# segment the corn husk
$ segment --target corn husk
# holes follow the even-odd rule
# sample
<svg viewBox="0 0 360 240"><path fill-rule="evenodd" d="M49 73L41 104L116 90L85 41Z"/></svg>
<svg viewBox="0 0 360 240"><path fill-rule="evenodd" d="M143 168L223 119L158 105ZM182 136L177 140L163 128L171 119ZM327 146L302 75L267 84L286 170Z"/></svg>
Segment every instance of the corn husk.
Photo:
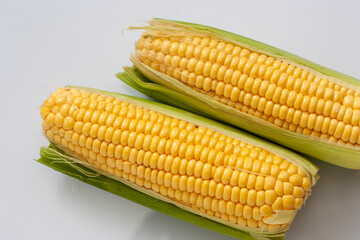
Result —
<svg viewBox="0 0 360 240"><path fill-rule="evenodd" d="M145 94L162 102L186 109L240 128L284 146L305 155L339 166L352 169L360 169L360 147L347 144L335 143L320 138L294 132L280 128L275 125L257 117L242 112L236 109L219 102L211 97L196 91L179 81L167 75L157 71L144 64L135 56L135 55L131 55L131 59L136 69L125 68L125 71L133 77L127 79L121 74L117 75L120 79ZM256 52L268 55L303 68L312 73L353 90L360 92L360 81L354 78L324 67L292 54L276 48L251 39L218 29L202 25L183 22L158 19L150 20L150 25L138 28L157 30L173 34L173 32L180 31L186 34L212 37L244 47ZM185 99L192 100L186 106ZM130 27L134 30L138 27ZM144 75L139 74L139 70Z"/></svg>
<svg viewBox="0 0 360 240"><path fill-rule="evenodd" d="M267 232L249 228L229 223L214 217L207 217L192 209L177 202L171 200L151 190L140 187L135 184L96 168L84 161L78 156L63 148L55 143L51 143L50 147L42 147L40 151L41 158L37 161L58 171L102 189L118 195L135 202L158 211L189 222L205 228L213 230L223 234L241 239L271 239L278 240L283 239L285 233L287 229L282 229L276 232ZM298 155L288 150L249 134L241 131L183 110L166 105L134 97L87 88L81 88L89 91L116 98L143 107L177 118L203 126L208 128L239 139L244 142L260 147L280 156L302 168L312 181L313 186L318 178L317 172L318 168L310 162ZM275 222L294 218L297 211L290 211L282 210L277 213L273 220Z"/></svg>

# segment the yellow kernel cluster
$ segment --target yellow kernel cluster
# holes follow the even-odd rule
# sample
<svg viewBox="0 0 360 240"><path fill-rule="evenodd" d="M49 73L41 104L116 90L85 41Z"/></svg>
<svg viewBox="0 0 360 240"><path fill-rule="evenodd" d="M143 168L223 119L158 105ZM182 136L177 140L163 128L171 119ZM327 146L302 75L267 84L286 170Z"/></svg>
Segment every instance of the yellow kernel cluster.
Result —
<svg viewBox="0 0 360 240"><path fill-rule="evenodd" d="M216 217L234 224L273 231L286 227L290 223L278 224L265 224L266 219L273 217L276 210L298 210L310 193L311 181L305 172L298 166L268 151L204 127L182 120L170 117L158 112L117 99L82 90L61 88L52 94L41 107L42 126L45 134L51 141L75 154L88 163L108 173L129 181L190 207L208 216Z"/></svg>
<svg viewBox="0 0 360 240"><path fill-rule="evenodd" d="M136 57L147 65L180 81L198 91L206 94L221 102L249 114L254 115L281 127L291 131L322 138L331 141L360 146L360 93L342 86L310 73L306 70L280 60L242 48L233 44L218 40L213 38L189 36L181 33L170 36L159 32L147 30L137 44Z"/></svg>

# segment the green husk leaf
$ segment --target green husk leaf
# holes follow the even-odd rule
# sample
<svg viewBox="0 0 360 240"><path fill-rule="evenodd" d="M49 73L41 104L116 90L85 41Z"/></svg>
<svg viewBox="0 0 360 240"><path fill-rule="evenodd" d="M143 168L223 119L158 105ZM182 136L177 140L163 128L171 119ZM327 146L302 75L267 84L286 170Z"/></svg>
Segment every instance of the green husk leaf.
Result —
<svg viewBox="0 0 360 240"><path fill-rule="evenodd" d="M198 113L213 119L238 127L289 148L302 154L336 165L352 169L360 169L360 148L339 143L332 143L326 140L289 131L276 126L266 121L242 112L219 102L206 95L202 94L183 84L175 79L157 71L140 62L134 55L131 59L137 69L123 68L132 77L126 77L120 74L117 75L121 80L145 94L157 100ZM190 23L157 19L150 21L150 26L141 27L147 29L157 29L169 31L179 30L191 33L201 34L215 37L223 40L232 42L236 44L267 55L275 57L304 68L310 72L314 72L318 75L324 76L330 80L357 91L360 91L360 81L354 78L319 65L292 54L259 42L231 33L218 29L206 26ZM192 98L186 107L184 99Z"/></svg>
<svg viewBox="0 0 360 240"><path fill-rule="evenodd" d="M69 155L69 152L53 145L48 148L42 147L40 153L41 157L38 161L54 169L95 186L123 197L153 209L189 222L218 232L226 235L242 239L283 239L285 233L287 229L282 229L277 232L264 232L256 229L252 229L225 222L217 218L205 217L194 210L179 203L173 201L158 194L117 177L104 172L84 162L77 156L73 154ZM244 132L194 114L186 111L162 104L130 96L98 90L90 88L76 87L69 86L69 88L85 89L89 91L117 98L139 106L151 109L164 114L200 125L233 137L258 147L266 149L274 153L303 168L312 181L313 186L318 178L317 167L300 156L288 150ZM277 218L280 222L282 218Z"/></svg>

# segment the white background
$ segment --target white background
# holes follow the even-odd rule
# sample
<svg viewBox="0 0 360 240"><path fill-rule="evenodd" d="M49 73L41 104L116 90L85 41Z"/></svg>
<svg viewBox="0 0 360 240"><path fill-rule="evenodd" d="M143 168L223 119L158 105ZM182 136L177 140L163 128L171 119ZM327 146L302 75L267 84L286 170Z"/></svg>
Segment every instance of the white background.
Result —
<svg viewBox="0 0 360 240"><path fill-rule="evenodd" d="M231 239L218 234L156 212L56 172L34 161L39 155L39 146L48 144L41 132L39 110L42 101L55 89L67 84L88 86L106 90L111 90L138 96L142 95L118 81L113 74L120 72L123 65L130 65L129 55L140 32L123 31L127 26L143 24L138 21L159 17L195 22L222 28L270 44L360 79L360 6L358 1L239 1L134 1L9 1L0 0L0 127L1 170L0 179L0 239L84 239L88 240L97 239L200 239ZM287 239L295 240L312 239L359 239L360 233L360 172L348 170L315 161L320 168L321 177L306 205L299 213L287 235Z"/></svg>

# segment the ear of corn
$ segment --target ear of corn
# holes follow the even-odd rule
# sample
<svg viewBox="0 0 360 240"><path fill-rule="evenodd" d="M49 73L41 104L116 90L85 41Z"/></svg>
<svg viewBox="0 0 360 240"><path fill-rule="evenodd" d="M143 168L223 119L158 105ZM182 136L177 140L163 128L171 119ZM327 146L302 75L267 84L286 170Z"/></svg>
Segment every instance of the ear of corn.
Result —
<svg viewBox="0 0 360 240"><path fill-rule="evenodd" d="M85 88L62 88L53 93L41 106L42 125L44 133L54 146L42 149L40 162L64 173L116 194L165 213L227 235L244 239L282 239L292 220L309 195L312 187L318 178L316 166L290 151L243 132L202 117L165 105L128 96Z"/></svg>
<svg viewBox="0 0 360 240"><path fill-rule="evenodd" d="M132 62L143 74L153 82L179 93L174 96L160 87L155 89L160 95L151 93L154 98L181 107L184 98L191 97L193 103L185 108L244 129L299 152L324 161L347 168L360 169L360 82L356 79L321 66L289 53L256 41L218 29L196 24L156 19L151 21L149 26L141 27L146 30L137 45L136 53L131 57ZM123 80L128 83L137 81L136 86L146 94L150 94L149 84L140 77L124 79L118 75Z"/></svg>

